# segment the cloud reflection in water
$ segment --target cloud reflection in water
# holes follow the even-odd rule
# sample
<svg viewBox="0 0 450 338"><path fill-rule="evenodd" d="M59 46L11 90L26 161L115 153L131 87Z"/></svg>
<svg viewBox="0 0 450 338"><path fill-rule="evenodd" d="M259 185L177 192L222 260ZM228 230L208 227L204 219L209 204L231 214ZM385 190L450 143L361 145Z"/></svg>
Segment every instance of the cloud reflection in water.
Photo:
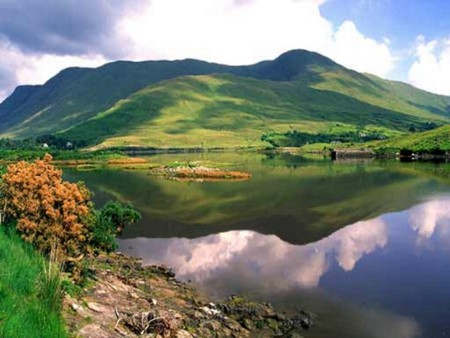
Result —
<svg viewBox="0 0 450 338"><path fill-rule="evenodd" d="M378 248L383 248L387 242L386 224L381 219L375 219L356 223L340 230L328 237L315 243L302 246L297 246L284 242L274 235L264 235L251 231L235 231L217 234L195 239L172 238L168 239L155 239L141 238L124 240L120 241L121 247L129 253L143 258L145 264L163 263L174 268L180 278L198 281L204 281L218 274L222 274L226 271L233 271L233 277L242 280L263 280L266 288L286 289L293 287L314 287L318 285L321 277L328 269L334 259L344 271L351 271L360 258Z"/></svg>

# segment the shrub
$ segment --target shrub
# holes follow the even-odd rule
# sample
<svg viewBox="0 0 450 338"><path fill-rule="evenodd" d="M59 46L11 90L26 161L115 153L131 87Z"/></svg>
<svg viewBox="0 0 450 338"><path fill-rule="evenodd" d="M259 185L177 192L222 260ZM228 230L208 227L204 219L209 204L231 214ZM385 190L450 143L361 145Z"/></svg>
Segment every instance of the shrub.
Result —
<svg viewBox="0 0 450 338"><path fill-rule="evenodd" d="M46 155L43 160L37 160L33 163L21 162L8 166L7 173L2 176L3 180L1 184L1 204L5 211L4 213L6 221L17 221L17 229L24 240L31 243L43 253L48 254L54 249L58 257L65 261L76 261L81 259L86 252L90 237L89 229L86 225L91 214L92 205L89 192L84 185L80 183L76 184L67 182L62 180L62 171L49 164L52 159L50 155Z"/></svg>
<svg viewBox="0 0 450 338"><path fill-rule="evenodd" d="M123 203L116 201L114 202L110 201L105 204L102 209L96 212L96 219L92 231L92 235L91 244L93 248L109 252L113 251L117 248L117 244L115 240L116 236L120 235L125 226L129 225L139 220L141 217L140 213L129 204Z"/></svg>

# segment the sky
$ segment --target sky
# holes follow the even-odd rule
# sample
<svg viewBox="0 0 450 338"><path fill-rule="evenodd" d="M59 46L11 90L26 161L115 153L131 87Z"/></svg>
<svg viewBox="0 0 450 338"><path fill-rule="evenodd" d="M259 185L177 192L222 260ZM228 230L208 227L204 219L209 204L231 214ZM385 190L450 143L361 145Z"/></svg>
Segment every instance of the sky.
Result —
<svg viewBox="0 0 450 338"><path fill-rule="evenodd" d="M374 74L384 78L403 81L435 93L450 95L450 1L444 0L131 0L0 0L0 101L9 95L18 84L42 84L63 69L72 66L95 67L114 60L149 60L194 58L233 65L248 64L274 58L290 49L304 49L318 52L351 69Z"/></svg>

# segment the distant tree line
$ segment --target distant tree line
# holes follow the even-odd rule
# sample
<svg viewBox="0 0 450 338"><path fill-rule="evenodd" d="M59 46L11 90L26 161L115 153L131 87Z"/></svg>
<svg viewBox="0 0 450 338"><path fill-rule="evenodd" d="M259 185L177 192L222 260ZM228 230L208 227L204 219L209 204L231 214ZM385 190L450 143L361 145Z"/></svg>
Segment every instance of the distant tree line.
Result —
<svg viewBox="0 0 450 338"><path fill-rule="evenodd" d="M342 143L353 142L365 142L375 140L382 140L387 138L383 133L375 131L351 131L334 134L330 134L320 133L316 134L304 133L295 130L284 133L269 132L261 137L261 140L269 143L276 147L300 147L307 144L320 143L329 143L338 142Z"/></svg>
<svg viewBox="0 0 450 338"><path fill-rule="evenodd" d="M72 140L57 136L53 135L43 135L33 138L18 139L4 138L0 139L0 150L14 150L18 151L23 150L36 150L44 148L51 148L61 150L73 150L85 147L87 145L85 141Z"/></svg>

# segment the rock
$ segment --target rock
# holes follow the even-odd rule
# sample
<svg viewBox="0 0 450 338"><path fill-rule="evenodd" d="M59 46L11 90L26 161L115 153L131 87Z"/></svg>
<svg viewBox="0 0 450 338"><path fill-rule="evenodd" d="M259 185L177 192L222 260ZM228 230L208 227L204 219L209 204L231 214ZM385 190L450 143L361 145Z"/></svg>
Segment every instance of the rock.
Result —
<svg viewBox="0 0 450 338"><path fill-rule="evenodd" d="M84 337L97 338L102 338L111 336L99 325L95 324L89 324L80 329L79 334Z"/></svg>
<svg viewBox="0 0 450 338"><path fill-rule="evenodd" d="M193 337L188 331L184 330L180 330L176 333L175 338L193 338Z"/></svg>
<svg viewBox="0 0 450 338"><path fill-rule="evenodd" d="M72 303L71 306L71 308L75 311L77 311L81 308L83 307L81 305L76 303Z"/></svg>
<svg viewBox="0 0 450 338"><path fill-rule="evenodd" d="M283 336L285 338L303 338L303 336L296 332L291 332Z"/></svg>
<svg viewBox="0 0 450 338"><path fill-rule="evenodd" d="M200 319L204 318L204 314L203 313L199 311L195 311L193 315L194 318L196 319Z"/></svg>
<svg viewBox="0 0 450 338"><path fill-rule="evenodd" d="M213 321L209 321L203 324L204 327L212 331L217 331L221 328L221 324L217 321L215 320L211 320Z"/></svg>
<svg viewBox="0 0 450 338"><path fill-rule="evenodd" d="M255 329L255 328L254 324L252 320L248 318L244 318L242 321L242 326L248 330L251 331Z"/></svg>
<svg viewBox="0 0 450 338"><path fill-rule="evenodd" d="M208 307L205 306L200 309L201 310L208 315L213 316L217 316L221 314L221 311L216 309L212 309Z"/></svg>
<svg viewBox="0 0 450 338"><path fill-rule="evenodd" d="M152 299L149 300L149 302L152 306L156 306L158 302L157 301L157 300L152 298Z"/></svg>
<svg viewBox="0 0 450 338"><path fill-rule="evenodd" d="M129 292L130 297L134 299L139 299L140 298L139 295L138 295L134 292Z"/></svg>
<svg viewBox="0 0 450 338"><path fill-rule="evenodd" d="M101 308L98 304L93 302L89 302L87 305L89 309L95 312L100 313L102 312Z"/></svg>
<svg viewBox="0 0 450 338"><path fill-rule="evenodd" d="M227 320L225 325L230 329L237 332L241 330L242 327L241 326L238 322L232 319L228 319L230 320Z"/></svg>
<svg viewBox="0 0 450 338"><path fill-rule="evenodd" d="M197 330L197 337L209 337L211 336L211 332L207 329L205 328L201 328Z"/></svg>

